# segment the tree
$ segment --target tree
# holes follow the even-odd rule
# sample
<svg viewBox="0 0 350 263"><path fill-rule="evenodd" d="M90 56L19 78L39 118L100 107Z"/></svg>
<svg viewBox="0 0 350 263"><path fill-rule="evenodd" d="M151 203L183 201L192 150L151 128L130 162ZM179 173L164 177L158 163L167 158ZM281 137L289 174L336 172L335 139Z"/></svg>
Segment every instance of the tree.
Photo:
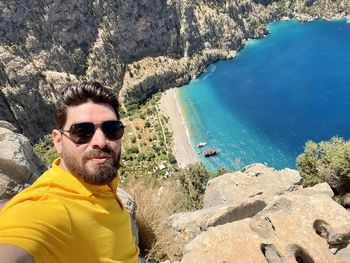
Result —
<svg viewBox="0 0 350 263"><path fill-rule="evenodd" d="M194 210L202 208L203 204L203 197L208 180L211 178L211 173L208 172L202 163L196 163L194 164L190 164L185 168L179 171L177 175L177 179L179 180L181 188L184 193L187 197L185 207L190 210Z"/></svg>
<svg viewBox="0 0 350 263"><path fill-rule="evenodd" d="M332 188L342 193L350 192L350 141L346 141L342 138L338 137L334 137L327 141L323 141L318 144L312 141L308 141L305 146L304 152L297 157L297 163L298 169L303 177L305 186L311 186L321 182L328 182Z"/></svg>

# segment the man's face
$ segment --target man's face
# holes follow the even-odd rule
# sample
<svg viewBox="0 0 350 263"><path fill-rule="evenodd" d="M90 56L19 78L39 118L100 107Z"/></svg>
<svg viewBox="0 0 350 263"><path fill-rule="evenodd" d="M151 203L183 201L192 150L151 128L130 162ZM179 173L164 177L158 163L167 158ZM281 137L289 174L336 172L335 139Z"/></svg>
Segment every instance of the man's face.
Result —
<svg viewBox="0 0 350 263"><path fill-rule="evenodd" d="M86 182L92 184L101 185L110 183L116 176L119 165L121 149L121 144L120 140L111 140L107 139L101 128L100 124L105 121L114 120L118 119L112 107L107 104L97 104L92 102L88 102L80 105L69 107L67 111L67 120L62 130L69 130L72 124L84 122L92 122L98 127L93 136L87 143L81 144L76 144L70 140L68 132L61 132L55 129L52 134L56 149L61 158L60 166L74 175L80 177Z"/></svg>

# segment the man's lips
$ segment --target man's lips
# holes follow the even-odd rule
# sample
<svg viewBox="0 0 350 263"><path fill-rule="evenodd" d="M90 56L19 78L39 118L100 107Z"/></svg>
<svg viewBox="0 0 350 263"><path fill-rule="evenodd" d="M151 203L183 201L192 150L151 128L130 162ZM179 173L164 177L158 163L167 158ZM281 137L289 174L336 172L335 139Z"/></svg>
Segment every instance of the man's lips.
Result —
<svg viewBox="0 0 350 263"><path fill-rule="evenodd" d="M103 155L101 156L95 156L89 157L89 160L99 163L103 163L107 161L113 157L109 155Z"/></svg>

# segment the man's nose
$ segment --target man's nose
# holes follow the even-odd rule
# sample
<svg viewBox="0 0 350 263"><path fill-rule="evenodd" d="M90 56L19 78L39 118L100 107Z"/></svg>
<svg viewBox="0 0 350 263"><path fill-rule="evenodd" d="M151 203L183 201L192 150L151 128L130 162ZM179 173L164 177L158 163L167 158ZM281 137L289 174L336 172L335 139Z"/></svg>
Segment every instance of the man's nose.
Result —
<svg viewBox="0 0 350 263"><path fill-rule="evenodd" d="M107 143L107 139L105 135L101 129L99 128L97 128L90 142L93 147L96 146L97 146L102 149L103 148L105 147Z"/></svg>

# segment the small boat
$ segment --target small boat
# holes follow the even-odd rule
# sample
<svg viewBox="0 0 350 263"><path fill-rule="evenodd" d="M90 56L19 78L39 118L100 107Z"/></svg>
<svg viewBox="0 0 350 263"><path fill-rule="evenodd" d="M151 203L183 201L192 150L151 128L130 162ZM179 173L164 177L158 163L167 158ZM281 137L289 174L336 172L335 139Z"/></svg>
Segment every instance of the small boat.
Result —
<svg viewBox="0 0 350 263"><path fill-rule="evenodd" d="M197 144L198 149L199 148L203 147L208 143L204 142L201 142Z"/></svg>
<svg viewBox="0 0 350 263"><path fill-rule="evenodd" d="M210 157L215 155L215 153L216 155L218 151L216 149L212 148L210 149L209 149L203 152L203 156L206 157Z"/></svg>

